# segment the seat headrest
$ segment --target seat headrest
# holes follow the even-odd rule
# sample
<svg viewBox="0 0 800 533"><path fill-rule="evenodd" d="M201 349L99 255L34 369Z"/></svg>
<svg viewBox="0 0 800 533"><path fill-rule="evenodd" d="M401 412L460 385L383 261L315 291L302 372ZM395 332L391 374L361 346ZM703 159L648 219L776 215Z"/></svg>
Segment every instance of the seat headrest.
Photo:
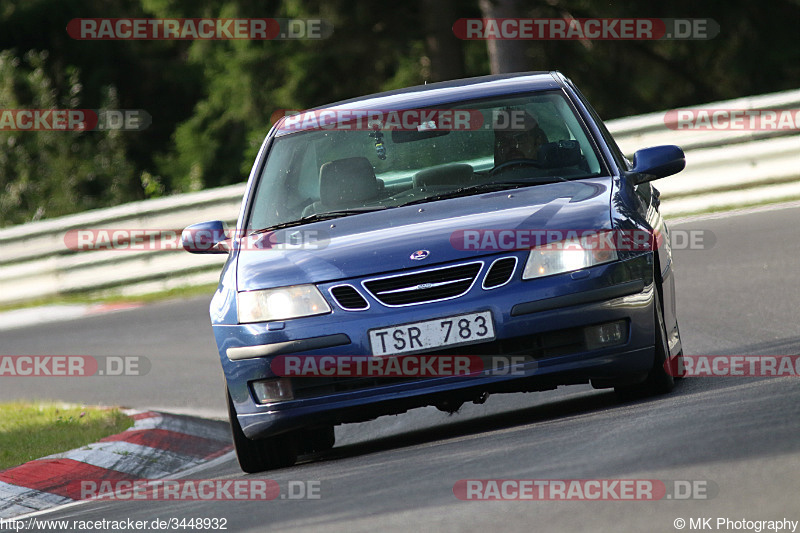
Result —
<svg viewBox="0 0 800 533"><path fill-rule="evenodd" d="M453 163L429 168L416 173L413 178L413 185L419 188L433 186L452 186L467 185L473 180L474 174L474 170L471 165L463 163Z"/></svg>
<svg viewBox="0 0 800 533"><path fill-rule="evenodd" d="M320 202L327 207L339 208L348 206L352 207L375 197L379 189L374 170L369 160L363 157L353 157L327 162L321 166L319 178L320 182Z"/></svg>

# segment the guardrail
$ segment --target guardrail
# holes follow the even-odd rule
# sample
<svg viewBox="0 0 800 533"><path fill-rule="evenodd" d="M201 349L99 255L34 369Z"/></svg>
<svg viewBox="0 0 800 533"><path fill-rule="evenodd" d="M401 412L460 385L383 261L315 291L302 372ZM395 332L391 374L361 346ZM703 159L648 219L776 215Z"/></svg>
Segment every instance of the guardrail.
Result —
<svg viewBox="0 0 800 533"><path fill-rule="evenodd" d="M139 202L11 227L0 230L0 305L67 294L103 291L116 294L141 294L179 287L215 283L225 255L193 255L180 250L110 250L78 252L67 247L65 238L71 230L115 228L177 231L194 222L219 218L234 226L245 185L237 185ZM636 149L662 144L676 144L684 147L688 166L681 174L656 182L662 194L662 208L667 216L800 196L800 133L796 131L721 131L671 130L665 124L665 112L608 121L607 125L624 152L630 157ZM796 90L703 105L702 109L800 109L800 90Z"/></svg>

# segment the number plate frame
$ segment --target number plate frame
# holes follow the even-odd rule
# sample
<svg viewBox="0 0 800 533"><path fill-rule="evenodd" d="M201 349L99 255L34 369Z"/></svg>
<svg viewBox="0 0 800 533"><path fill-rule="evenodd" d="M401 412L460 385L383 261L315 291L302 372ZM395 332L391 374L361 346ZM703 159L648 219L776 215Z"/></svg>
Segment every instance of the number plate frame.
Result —
<svg viewBox="0 0 800 533"><path fill-rule="evenodd" d="M375 328L368 331L370 346L373 356L379 357L418 353L445 347L451 347L495 340L496 336L493 318L490 310L481 311L456 315L380 328ZM458 321L465 319L469 321L469 335L465 339L460 332ZM485 334L477 335L483 329L487 330ZM446 325L447 322L451 324L448 332ZM401 333L398 339L396 331Z"/></svg>

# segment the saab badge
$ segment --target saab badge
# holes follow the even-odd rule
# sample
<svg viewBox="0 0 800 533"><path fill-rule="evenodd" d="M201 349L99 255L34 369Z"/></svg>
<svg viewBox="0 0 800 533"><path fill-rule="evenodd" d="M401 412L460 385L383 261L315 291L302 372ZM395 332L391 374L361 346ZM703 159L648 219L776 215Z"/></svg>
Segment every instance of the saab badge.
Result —
<svg viewBox="0 0 800 533"><path fill-rule="evenodd" d="M410 259L413 260L422 260L428 257L430 253L428 250L417 250L410 255Z"/></svg>

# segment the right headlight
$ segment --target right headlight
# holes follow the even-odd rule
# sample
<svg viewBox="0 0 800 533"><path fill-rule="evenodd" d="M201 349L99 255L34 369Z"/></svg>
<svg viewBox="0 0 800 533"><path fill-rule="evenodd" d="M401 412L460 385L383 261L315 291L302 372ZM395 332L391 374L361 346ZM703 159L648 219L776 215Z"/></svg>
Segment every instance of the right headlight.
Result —
<svg viewBox="0 0 800 533"><path fill-rule="evenodd" d="M239 292L237 296L238 319L240 323L249 323L291 319L329 313L331 309L317 288L313 285L299 285L272 289L243 292Z"/></svg>
<svg viewBox="0 0 800 533"><path fill-rule="evenodd" d="M616 250L603 244L603 239L581 239L560 241L537 247L530 251L522 275L523 279L531 279L580 270L589 267L617 260L618 258Z"/></svg>

